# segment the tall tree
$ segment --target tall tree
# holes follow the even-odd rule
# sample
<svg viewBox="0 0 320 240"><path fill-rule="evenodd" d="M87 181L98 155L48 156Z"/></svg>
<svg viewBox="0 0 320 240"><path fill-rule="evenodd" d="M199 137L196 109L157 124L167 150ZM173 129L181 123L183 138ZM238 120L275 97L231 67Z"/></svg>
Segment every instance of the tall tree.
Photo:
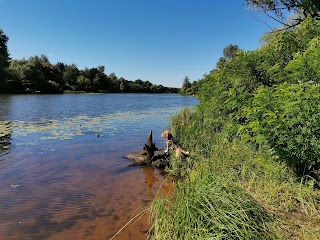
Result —
<svg viewBox="0 0 320 240"><path fill-rule="evenodd" d="M26 91L30 91L31 87L30 80L29 82L28 78L30 71L30 64L24 59L20 60L12 60L10 63L9 67L7 68L8 72L8 79L6 85L8 92L18 93L22 93Z"/></svg>
<svg viewBox="0 0 320 240"><path fill-rule="evenodd" d="M237 55L236 54L236 53L239 49L238 45L235 45L231 44L227 46L223 49L223 54L224 58L228 59L226 60L230 60Z"/></svg>
<svg viewBox="0 0 320 240"><path fill-rule="evenodd" d="M184 76L186 77L184 78L182 87L180 91L180 93L184 95L185 93L186 95L187 88L188 90L191 86L191 83L189 78L188 76Z"/></svg>
<svg viewBox="0 0 320 240"><path fill-rule="evenodd" d="M63 76L66 66L67 65L61 62L57 62L53 67L54 69L55 77L54 81L59 84L59 88L62 90L63 90L65 86L65 82L63 78Z"/></svg>
<svg viewBox="0 0 320 240"><path fill-rule="evenodd" d="M63 80L66 86L66 89L69 90L75 90L77 83L76 84L77 79L80 75L80 71L79 70L75 64L70 64L72 65L66 65L63 74Z"/></svg>
<svg viewBox="0 0 320 240"><path fill-rule="evenodd" d="M218 69L222 69L226 64L226 63L230 62L230 60L236 56L236 53L239 49L238 45L229 44L229 45L224 48L223 51L223 57L220 57L216 65L217 70Z"/></svg>
<svg viewBox="0 0 320 240"><path fill-rule="evenodd" d="M7 69L9 66L9 62L10 58L9 57L9 53L7 47L7 43L9 38L5 35L2 29L0 27L0 91L4 91L5 87L6 87L7 75Z"/></svg>

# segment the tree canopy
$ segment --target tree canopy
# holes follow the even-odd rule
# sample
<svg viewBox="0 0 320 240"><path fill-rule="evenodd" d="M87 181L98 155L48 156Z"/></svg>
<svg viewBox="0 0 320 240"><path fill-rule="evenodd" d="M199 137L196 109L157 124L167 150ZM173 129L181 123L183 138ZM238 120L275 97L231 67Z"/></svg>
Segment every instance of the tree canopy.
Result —
<svg viewBox="0 0 320 240"><path fill-rule="evenodd" d="M302 21L308 17L311 17L320 20L320 0L246 0L248 6L255 10L263 12L275 20L283 24L288 27L299 25ZM289 12L296 14L292 19L291 23L286 22L285 15Z"/></svg>
<svg viewBox="0 0 320 240"><path fill-rule="evenodd" d="M199 82L197 81L193 81L191 84L190 79L188 76L186 76L183 81L183 84L181 89L180 90L180 94L185 95L195 95L197 93L199 86Z"/></svg>
<svg viewBox="0 0 320 240"><path fill-rule="evenodd" d="M230 60L236 56L236 53L239 49L238 45L235 45L231 44L227 46L223 49L223 57L227 59L228 60Z"/></svg>

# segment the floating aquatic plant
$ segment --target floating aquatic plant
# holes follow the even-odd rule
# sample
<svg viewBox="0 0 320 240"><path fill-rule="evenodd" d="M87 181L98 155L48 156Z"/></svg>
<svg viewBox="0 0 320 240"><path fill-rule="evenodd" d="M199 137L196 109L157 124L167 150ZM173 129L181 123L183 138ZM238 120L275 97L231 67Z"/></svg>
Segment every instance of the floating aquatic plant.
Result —
<svg viewBox="0 0 320 240"><path fill-rule="evenodd" d="M169 119L169 116L174 113L170 111L160 111L154 112L132 112L108 114L104 114L97 116L80 115L71 118L51 119L43 119L32 121L0 121L0 137L8 136L9 135L13 138L18 138L32 136L33 142L28 142L23 140L16 143L16 145L34 145L38 144L38 140L67 140L75 138L73 137L89 134L94 134L100 137L108 135L109 137L118 134L116 133L127 131L127 125L131 125L139 123L139 126L130 130L135 131L139 131L139 127L146 125L149 120L152 121L155 119Z"/></svg>

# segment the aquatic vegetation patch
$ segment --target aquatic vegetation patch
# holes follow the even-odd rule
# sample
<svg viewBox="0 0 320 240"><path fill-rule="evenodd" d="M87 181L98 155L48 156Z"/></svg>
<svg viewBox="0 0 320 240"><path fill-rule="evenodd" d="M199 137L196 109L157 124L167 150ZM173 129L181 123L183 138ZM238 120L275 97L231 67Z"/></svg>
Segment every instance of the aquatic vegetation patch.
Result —
<svg viewBox="0 0 320 240"><path fill-rule="evenodd" d="M0 137L9 136L10 134L10 138L19 139L16 145L35 145L39 143L39 140L68 140L73 139L78 136L87 135L96 135L99 137L115 135L120 132L133 131L137 132L140 128L149 124L149 122L161 119L169 119L170 111L165 113L161 110L156 112L132 112L108 114L104 114L97 116L80 115L71 118L51 119L42 119L34 121L10 121L12 122L4 121L0 122L0 130L1 134ZM32 138L32 141L28 140L24 139L24 137Z"/></svg>

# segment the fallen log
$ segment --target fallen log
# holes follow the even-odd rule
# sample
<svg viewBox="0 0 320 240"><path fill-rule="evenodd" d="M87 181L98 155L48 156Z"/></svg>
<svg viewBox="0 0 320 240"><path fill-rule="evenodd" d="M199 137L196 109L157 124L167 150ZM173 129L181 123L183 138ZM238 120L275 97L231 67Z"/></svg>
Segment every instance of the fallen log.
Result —
<svg viewBox="0 0 320 240"><path fill-rule="evenodd" d="M164 153L159 155L155 155L155 152L165 150L162 148L157 148L153 142L152 136L152 132L151 130L148 136L147 142L143 148L142 152L131 153L125 156L127 158L133 161L133 166L139 166L146 165L160 167L164 167L168 165L169 163L168 155Z"/></svg>

